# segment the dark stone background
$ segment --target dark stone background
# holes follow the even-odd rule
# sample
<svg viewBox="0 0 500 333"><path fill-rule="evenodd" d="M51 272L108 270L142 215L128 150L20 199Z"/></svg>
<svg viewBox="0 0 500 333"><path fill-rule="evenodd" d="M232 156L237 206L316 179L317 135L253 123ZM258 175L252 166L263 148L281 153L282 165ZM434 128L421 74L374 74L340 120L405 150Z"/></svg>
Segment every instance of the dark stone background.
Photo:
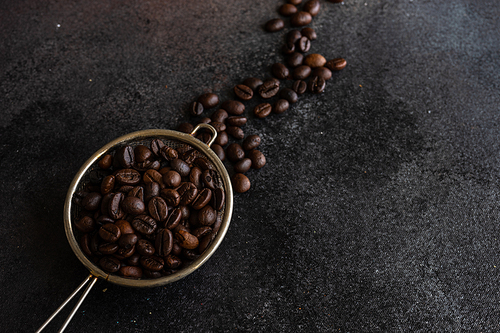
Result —
<svg viewBox="0 0 500 333"><path fill-rule="evenodd" d="M152 289L129 289L98 281L69 326L66 332L410 332L498 332L500 328L499 190L500 8L497 1L446 1L424 0L368 1L350 0L341 5L322 1L322 9L311 25L319 35L311 50L330 58L345 57L349 65L330 80L323 95L305 95L285 114L250 120L244 129L247 134L259 133L268 164L262 170L248 172L253 189L235 197L234 215L227 237L213 257L198 271L174 284ZM285 32L264 33L262 25L275 16L281 1L256 0L110 1L17 0L0 2L0 108L1 112L0 185L0 325L5 332L33 332L89 273L72 252L65 237L62 221L63 204L68 186L81 164L96 150L114 138L139 129L172 128L189 119L185 107L201 93L213 90L224 99L233 98L231 88L248 76L268 77L270 64L282 60L280 50ZM46 331L55 331L69 312L67 308ZM248 113L260 101L247 102Z"/></svg>

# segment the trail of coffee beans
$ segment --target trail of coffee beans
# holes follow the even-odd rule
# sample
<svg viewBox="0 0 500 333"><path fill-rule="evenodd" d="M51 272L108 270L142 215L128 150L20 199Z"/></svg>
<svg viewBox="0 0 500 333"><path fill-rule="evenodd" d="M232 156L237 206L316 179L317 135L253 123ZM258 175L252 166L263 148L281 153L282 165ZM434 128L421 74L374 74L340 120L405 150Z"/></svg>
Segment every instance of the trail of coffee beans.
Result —
<svg viewBox="0 0 500 333"><path fill-rule="evenodd" d="M232 88L236 99L223 101L219 107L220 100L216 93L204 93L189 105L189 114L194 117L202 117L207 110L216 109L209 117L206 116L193 123L210 123L217 131L217 138L211 147L222 161L228 160L233 163L232 181L234 192L243 193L249 190L251 186L250 179L244 174L251 169L261 169L266 163L266 159L263 153L256 149L261 144L261 138L255 134L246 136L242 127L247 123L248 119L245 115L245 102L257 98L263 101L252 109L254 117L260 119L266 118L273 113L280 114L288 110L290 106L298 101L300 96L306 93L319 94L325 90L326 82L332 78L332 72L339 71L346 67L346 60L342 58L327 60L323 55L315 53L308 54L312 42L317 39L317 34L313 28L307 27L320 12L321 4L319 0L307 0L303 4L302 0L288 0L278 8L278 12L282 17L287 18L292 29L287 32L282 48L283 63L276 63L271 66L271 73L275 78L267 78L263 80L256 77L247 78ZM264 26L265 31L272 33L285 29L286 24L283 18L275 18L266 22ZM194 128L192 123L181 123L177 129L186 133L191 133ZM201 132L196 137L207 144L211 139L211 134L207 132ZM265 101L274 97L279 98L272 104ZM327 0L332 3L341 3L343 0Z"/></svg>

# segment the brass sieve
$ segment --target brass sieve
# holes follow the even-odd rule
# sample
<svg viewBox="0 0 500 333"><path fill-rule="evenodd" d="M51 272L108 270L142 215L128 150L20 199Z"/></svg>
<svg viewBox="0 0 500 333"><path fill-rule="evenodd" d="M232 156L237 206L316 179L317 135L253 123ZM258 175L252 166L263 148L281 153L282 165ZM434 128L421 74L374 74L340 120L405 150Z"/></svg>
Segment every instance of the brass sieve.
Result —
<svg viewBox="0 0 500 333"><path fill-rule="evenodd" d="M119 285L129 287L154 287L169 284L185 277L201 267L213 254L221 243L229 227L233 208L233 193L230 179L226 169L218 157L210 148L217 135L216 129L207 124L200 124L189 134L171 130L155 129L138 131L124 135L108 143L92 155L83 165L77 173L72 182L67 193L64 209L64 225L67 238L74 253L91 273L47 320L36 332L41 332L48 324L81 289L86 286L86 289L58 332L63 332L96 281L100 278ZM204 252L196 259L185 267L170 275L155 279L131 279L107 273L95 264L83 253L77 240L78 231L73 228L73 222L79 211L79 207L73 203L73 197L76 192L84 187L89 181L89 172L97 167L97 164L101 157L121 146L126 145L135 146L141 144L149 145L152 139L160 139L167 145L173 148L177 148L188 145L195 149L201 156L205 156L213 168L217 171L220 178L216 180L225 192L225 202L222 210L218 212L222 221L221 226L215 238ZM212 131L212 139L206 144L193 136L202 128Z"/></svg>

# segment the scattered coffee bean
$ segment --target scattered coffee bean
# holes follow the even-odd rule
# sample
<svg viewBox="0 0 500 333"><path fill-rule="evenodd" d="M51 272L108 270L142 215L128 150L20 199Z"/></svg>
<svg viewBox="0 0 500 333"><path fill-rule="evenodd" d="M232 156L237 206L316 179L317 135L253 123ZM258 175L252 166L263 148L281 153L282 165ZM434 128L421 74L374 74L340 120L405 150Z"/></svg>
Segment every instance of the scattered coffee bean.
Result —
<svg viewBox="0 0 500 333"><path fill-rule="evenodd" d="M296 67L292 72L292 77L296 80L303 80L307 78L311 73L311 69L310 67L305 65L303 65Z"/></svg>
<svg viewBox="0 0 500 333"><path fill-rule="evenodd" d="M133 148L130 146L123 146L117 150L114 156L114 161L123 168L131 168L133 165L135 161Z"/></svg>
<svg viewBox="0 0 500 333"><path fill-rule="evenodd" d="M293 90L289 88L285 88L281 90L279 95L281 99L285 99L286 100L291 104L295 103L298 101L298 97L297 93Z"/></svg>
<svg viewBox="0 0 500 333"><path fill-rule="evenodd" d="M254 114L257 118L261 118L261 119L266 117L271 113L272 109L272 108L271 104L267 103L262 103L256 106L255 105L254 111L253 109Z"/></svg>
<svg viewBox="0 0 500 333"><path fill-rule="evenodd" d="M227 130L227 133L236 139L243 139L244 137L244 132L240 127L236 126L228 126L226 132Z"/></svg>
<svg viewBox="0 0 500 333"><path fill-rule="evenodd" d="M190 133L194 130L194 126L192 124L188 123L182 123L178 126L177 130L184 133Z"/></svg>
<svg viewBox="0 0 500 333"><path fill-rule="evenodd" d="M231 143L226 149L226 157L232 162L236 162L244 158L245 154L244 151L241 146L237 143Z"/></svg>
<svg viewBox="0 0 500 333"><path fill-rule="evenodd" d="M246 101L252 99L253 95L253 90L249 87L245 85L241 84L234 86L234 92L237 97L241 99Z"/></svg>
<svg viewBox="0 0 500 333"><path fill-rule="evenodd" d="M244 104L238 101L230 100L229 100L222 103L221 108L227 111L229 114L234 115L240 115L244 113L245 109L245 108Z"/></svg>
<svg viewBox="0 0 500 333"><path fill-rule="evenodd" d="M293 83L292 88L298 95L300 95L306 92L307 88L307 84L305 81L301 80L298 80Z"/></svg>
<svg viewBox="0 0 500 333"><path fill-rule="evenodd" d="M243 81L243 84L249 87L254 91L256 91L261 84L262 86L263 81L260 79L253 77L249 77L251 78L248 78Z"/></svg>
<svg viewBox="0 0 500 333"><path fill-rule="evenodd" d="M261 142L261 140L260 136L254 134L246 137L242 144L242 148L247 151L253 149L257 148L260 144Z"/></svg>
<svg viewBox="0 0 500 333"><path fill-rule="evenodd" d="M326 81L330 79L332 77L332 73L331 70L325 67L318 67L313 70L311 74L313 76L318 76L322 78Z"/></svg>
<svg viewBox="0 0 500 333"><path fill-rule="evenodd" d="M252 161L248 158L243 158L243 159L237 162L234 166L234 171L238 173L246 173L250 168L252 164Z"/></svg>
<svg viewBox="0 0 500 333"><path fill-rule="evenodd" d="M274 96L278 93L280 85L280 84L279 80L275 79L268 79L259 87L258 92L261 97L266 99Z"/></svg>
<svg viewBox="0 0 500 333"><path fill-rule="evenodd" d="M307 37L303 36L304 37L301 37L297 43L297 48L299 52L305 53L309 51L311 46L311 42L310 41Z"/></svg>
<svg viewBox="0 0 500 333"><path fill-rule="evenodd" d="M209 109L215 107L219 103L219 99L217 95L213 93L207 93L200 95L197 101L198 102L202 105L204 109Z"/></svg>
<svg viewBox="0 0 500 333"><path fill-rule="evenodd" d="M227 145L228 141L228 136L226 132L224 131L225 132L218 133L218 135L215 140L214 143L220 145L220 146L224 146Z"/></svg>
<svg viewBox="0 0 500 333"><path fill-rule="evenodd" d="M299 11L291 16L290 21L291 25L297 27L304 26L310 24L312 20L312 17L310 13L303 11Z"/></svg>
<svg viewBox="0 0 500 333"><path fill-rule="evenodd" d="M317 16L320 10L320 4L319 0L309 0L303 5L302 10L306 12L309 12L312 17Z"/></svg>
<svg viewBox="0 0 500 333"><path fill-rule="evenodd" d="M284 16L290 16L298 11L296 6L295 6L291 4L283 4L278 10L279 13Z"/></svg>
<svg viewBox="0 0 500 333"><path fill-rule="evenodd" d="M211 148L222 162L223 161L225 160L225 153L223 148L219 145L214 143L215 144L212 144Z"/></svg>
<svg viewBox="0 0 500 333"><path fill-rule="evenodd" d="M282 19L276 18L268 21L265 25L265 30L269 32L276 32L282 30L284 27L284 22Z"/></svg>
<svg viewBox="0 0 500 333"><path fill-rule="evenodd" d="M322 67L326 64L326 60L323 56L319 54L314 53L307 55L304 59L304 65L306 65L314 69L315 68Z"/></svg>
<svg viewBox="0 0 500 333"><path fill-rule="evenodd" d="M288 32L285 39L287 43L290 43L295 44L302 36L301 32L299 30L295 30L295 29Z"/></svg>
<svg viewBox="0 0 500 333"><path fill-rule="evenodd" d="M226 130L226 125L222 122L211 122L210 124L214 127L217 132L218 133L222 132Z"/></svg>
<svg viewBox="0 0 500 333"><path fill-rule="evenodd" d="M247 156L252 162L252 168L257 169L259 169L263 167L266 163L266 159L263 153L255 149L254 149L247 152Z"/></svg>
<svg viewBox="0 0 500 333"><path fill-rule="evenodd" d="M272 111L277 114L280 114L284 112L289 109L289 104L288 100L284 99L279 99L273 106Z"/></svg>
<svg viewBox="0 0 500 333"><path fill-rule="evenodd" d="M346 60L342 58L336 58L331 60L330 60L325 64L325 68L326 67L332 71L339 71L345 68L346 66Z"/></svg>
<svg viewBox="0 0 500 333"><path fill-rule="evenodd" d="M224 121L228 118L228 114L226 110L222 109L219 109L213 113L211 117L211 121L214 122L219 122L224 123Z"/></svg>
<svg viewBox="0 0 500 333"><path fill-rule="evenodd" d="M189 113L194 116L198 116L202 114L204 110L204 109L203 105L199 102L192 102L189 107Z"/></svg>
<svg viewBox="0 0 500 333"><path fill-rule="evenodd" d="M236 126L240 127L246 124L247 120L247 118L243 116L232 116L227 118L226 123L231 126Z"/></svg>
<svg viewBox="0 0 500 333"><path fill-rule="evenodd" d="M288 66L292 67L296 67L302 65L304 57L302 53L297 52L293 52L287 57L286 61Z"/></svg>
<svg viewBox="0 0 500 333"><path fill-rule="evenodd" d="M286 55L287 55L291 54L295 52L295 44L291 42L287 42L283 45L282 49L282 53Z"/></svg>
<svg viewBox="0 0 500 333"><path fill-rule="evenodd" d="M280 63L276 63L272 65L271 69L274 76L279 79L288 79L290 75L289 69L284 65Z"/></svg>
<svg viewBox="0 0 500 333"><path fill-rule="evenodd" d="M112 155L108 154L104 156L98 163L99 168L100 168L104 170L109 169L112 165L113 164L113 160Z"/></svg>
<svg viewBox="0 0 500 333"><path fill-rule="evenodd" d="M317 39L317 35L314 29L309 27L304 27L301 31L302 36L308 37L307 38L311 41L315 40Z"/></svg>
<svg viewBox="0 0 500 333"><path fill-rule="evenodd" d="M242 193L246 192L250 189L250 185L251 187L250 181L244 174L240 173L236 173L232 178L232 182L234 190L238 193Z"/></svg>
<svg viewBox="0 0 500 333"><path fill-rule="evenodd" d="M308 83L308 90L311 92L316 94L319 93L323 92L325 88L325 80L322 78L318 76L313 76L315 77L311 77Z"/></svg>

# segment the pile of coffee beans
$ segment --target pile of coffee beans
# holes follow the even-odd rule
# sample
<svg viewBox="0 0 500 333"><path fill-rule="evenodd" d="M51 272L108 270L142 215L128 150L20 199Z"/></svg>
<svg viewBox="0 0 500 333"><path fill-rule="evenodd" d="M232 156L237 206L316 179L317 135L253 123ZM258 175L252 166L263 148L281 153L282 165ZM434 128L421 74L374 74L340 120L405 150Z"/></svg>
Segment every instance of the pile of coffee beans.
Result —
<svg viewBox="0 0 500 333"><path fill-rule="evenodd" d="M189 105L189 112L192 116L199 117L198 123L209 123L216 129L218 134L215 142L211 147L223 162L227 158L233 165L232 182L235 192L242 193L247 191L251 188L250 179L244 174L251 169L261 169L266 163L266 159L263 153L256 149L262 140L255 134L247 136L242 128L247 122L249 117L245 115L246 108L244 103L254 99L261 99L260 103L253 108L251 117L261 119L265 118L273 114L281 114L288 110L292 104L297 103L300 96L307 92L315 94L321 93L325 90L326 82L332 78L333 72L341 70L346 66L346 61L342 58L326 59L323 55L316 53L307 54L310 50L313 41L317 39L317 34L313 28L307 27L320 12L321 5L319 0L309 0L302 3L302 0L288 0L277 9L279 14L289 19L289 24L293 29L287 32L282 49L284 63L275 63L271 67L272 78L261 79L254 77L247 78L232 88L236 99L223 101L219 107L219 97L213 93L204 93ZM264 29L269 32L276 32L285 29L287 23L281 18L274 18L265 23ZM177 130L187 133L191 133L194 127L191 123L182 123ZM209 142L211 138L210 133L199 133L197 138L205 142ZM209 117L203 117L205 110L214 109ZM343 0L328 0L333 3L339 3ZM270 104L269 99L273 99Z"/></svg>
<svg viewBox="0 0 500 333"><path fill-rule="evenodd" d="M156 278L169 275L184 267L203 253L215 238L221 226L225 199L225 193L218 173L206 157L188 145L170 146L160 139L153 139L149 145L123 146L101 158L96 168L88 173L88 183L85 188L74 195L73 200L80 207L80 211L74 223L75 228L80 232L80 245L82 250L91 260L107 272L129 278ZM207 105L214 103L213 96L208 96L202 101Z"/></svg>

